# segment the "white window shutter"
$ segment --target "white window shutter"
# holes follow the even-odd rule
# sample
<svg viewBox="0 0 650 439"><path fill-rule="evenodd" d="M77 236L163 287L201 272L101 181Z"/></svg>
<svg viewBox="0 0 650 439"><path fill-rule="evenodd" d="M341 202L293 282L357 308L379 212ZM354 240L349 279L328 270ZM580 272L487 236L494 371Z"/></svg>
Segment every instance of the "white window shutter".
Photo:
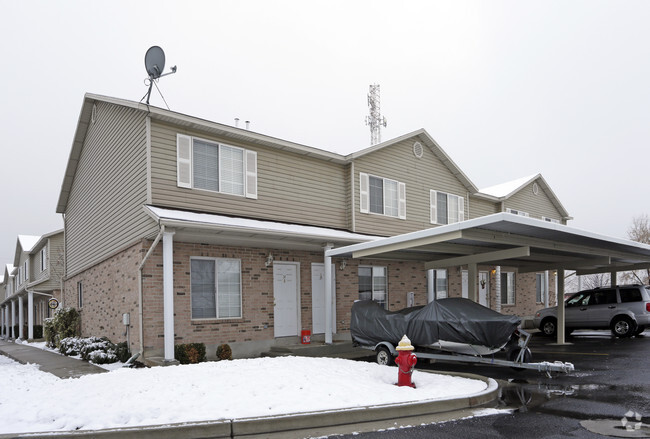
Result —
<svg viewBox="0 0 650 439"><path fill-rule="evenodd" d="M458 220L459 222L464 221L464 198L462 197L458 197Z"/></svg>
<svg viewBox="0 0 650 439"><path fill-rule="evenodd" d="M360 213L369 213L369 178L368 174L364 173L359 173L360 187Z"/></svg>
<svg viewBox="0 0 650 439"><path fill-rule="evenodd" d="M245 153L246 178L245 193L246 198L256 199L258 198L257 181L257 152L255 151L246 150Z"/></svg>
<svg viewBox="0 0 650 439"><path fill-rule="evenodd" d="M430 222L433 224L437 224L437 191L433 190L430 190Z"/></svg>
<svg viewBox="0 0 650 439"><path fill-rule="evenodd" d="M398 185L398 196L399 200L398 209L398 217L401 219L406 219L406 194L405 183L399 182Z"/></svg>
<svg viewBox="0 0 650 439"><path fill-rule="evenodd" d="M177 133L177 186L179 187L192 188L192 164L191 160L192 156L191 146L192 144L191 137Z"/></svg>

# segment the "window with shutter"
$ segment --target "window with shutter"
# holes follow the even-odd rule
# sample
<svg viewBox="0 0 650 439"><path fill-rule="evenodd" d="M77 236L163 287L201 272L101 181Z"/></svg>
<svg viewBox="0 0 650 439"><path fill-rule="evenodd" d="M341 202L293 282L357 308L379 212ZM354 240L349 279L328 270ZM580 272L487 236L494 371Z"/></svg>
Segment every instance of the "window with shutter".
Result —
<svg viewBox="0 0 650 439"><path fill-rule="evenodd" d="M464 198L459 196L433 190L430 190L430 220L432 224L453 224L464 220Z"/></svg>
<svg viewBox="0 0 650 439"><path fill-rule="evenodd" d="M258 199L257 184L257 152L232 146L204 140L181 134L177 134L177 186L182 187L200 189L216 192L247 197L247 198Z"/></svg>
<svg viewBox="0 0 650 439"><path fill-rule="evenodd" d="M359 173L360 185L360 213L371 213L405 219L406 217L406 187L404 183L389 179L375 176L364 173Z"/></svg>

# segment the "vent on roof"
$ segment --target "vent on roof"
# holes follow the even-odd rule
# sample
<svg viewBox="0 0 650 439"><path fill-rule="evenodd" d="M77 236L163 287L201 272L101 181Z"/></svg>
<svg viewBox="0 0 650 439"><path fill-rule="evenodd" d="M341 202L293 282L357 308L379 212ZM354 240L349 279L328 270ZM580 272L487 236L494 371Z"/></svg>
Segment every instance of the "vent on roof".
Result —
<svg viewBox="0 0 650 439"><path fill-rule="evenodd" d="M419 142L415 142L413 145L413 152L415 156L415 157L420 158L423 156L423 147L421 143Z"/></svg>
<svg viewBox="0 0 650 439"><path fill-rule="evenodd" d="M537 183L533 183L532 190L532 191L534 195L538 195L539 191L539 189Z"/></svg>

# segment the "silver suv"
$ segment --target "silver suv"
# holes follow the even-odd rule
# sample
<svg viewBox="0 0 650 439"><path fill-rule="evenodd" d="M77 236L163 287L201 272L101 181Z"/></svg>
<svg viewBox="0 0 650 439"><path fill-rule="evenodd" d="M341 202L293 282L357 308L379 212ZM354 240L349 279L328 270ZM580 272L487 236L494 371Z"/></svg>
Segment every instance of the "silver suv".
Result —
<svg viewBox="0 0 650 439"><path fill-rule="evenodd" d="M574 294L565 301L566 335L570 334L575 329L610 329L616 337L629 337L641 334L650 323L650 286L636 285L626 285L613 288L603 287L579 292ZM534 318L534 324L545 336L555 336L557 329L557 306L537 311Z"/></svg>

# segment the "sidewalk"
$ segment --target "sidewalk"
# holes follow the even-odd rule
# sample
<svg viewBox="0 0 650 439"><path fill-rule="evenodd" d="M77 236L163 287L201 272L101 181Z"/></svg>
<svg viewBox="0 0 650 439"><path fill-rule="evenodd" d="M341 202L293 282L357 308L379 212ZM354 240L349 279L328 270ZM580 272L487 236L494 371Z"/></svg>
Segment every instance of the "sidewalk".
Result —
<svg viewBox="0 0 650 439"><path fill-rule="evenodd" d="M26 345L0 340L0 354L4 355L20 363L25 364L31 363L40 365L40 370L46 372L53 374L60 378L76 378L87 374L102 373L107 372L106 370L90 363Z"/></svg>

